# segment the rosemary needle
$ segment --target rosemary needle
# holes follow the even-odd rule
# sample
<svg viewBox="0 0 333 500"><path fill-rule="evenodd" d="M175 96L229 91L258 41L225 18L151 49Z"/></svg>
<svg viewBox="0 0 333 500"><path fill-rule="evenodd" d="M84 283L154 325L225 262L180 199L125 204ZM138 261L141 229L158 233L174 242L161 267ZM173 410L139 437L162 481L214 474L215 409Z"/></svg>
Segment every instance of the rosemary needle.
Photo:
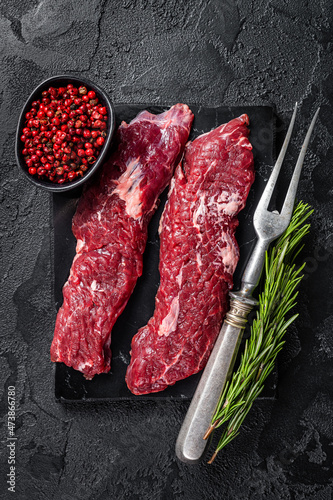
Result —
<svg viewBox="0 0 333 500"><path fill-rule="evenodd" d="M225 425L215 452L208 463L212 463L220 450L237 436L242 423L251 408L253 403L263 389L266 378L273 369L278 352L282 349L284 342L283 337L290 324L297 318L298 314L286 317L297 303L298 287L303 277L302 273L305 263L300 267L296 266L295 259L303 247L302 240L309 231L310 225L306 221L313 211L309 205L300 201L295 208L289 226L273 246L266 252L265 263L259 296L259 305L256 317L251 326L251 335L246 341L238 369L234 373L232 377L227 383L218 402L211 426L206 433L205 438L220 426Z"/></svg>

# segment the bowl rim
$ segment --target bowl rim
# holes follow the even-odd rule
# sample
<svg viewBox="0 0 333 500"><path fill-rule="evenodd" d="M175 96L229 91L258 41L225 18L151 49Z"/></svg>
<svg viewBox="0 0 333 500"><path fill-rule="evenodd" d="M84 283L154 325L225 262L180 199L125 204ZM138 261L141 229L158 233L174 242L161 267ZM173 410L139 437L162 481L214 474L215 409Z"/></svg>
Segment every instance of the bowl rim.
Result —
<svg viewBox="0 0 333 500"><path fill-rule="evenodd" d="M35 87L26 100L21 110L16 129L15 150L16 163L25 176L30 182L36 186L51 192L63 192L75 189L84 184L88 179L92 177L101 165L105 157L111 143L114 134L115 126L115 113L113 104L105 90L93 82L89 78L68 74L60 74L44 80ZM57 184L44 180L38 180L29 174L23 161L22 155L20 148L22 149L22 143L20 139L24 125L27 109L40 93L47 87L53 84L62 82L67 81L66 85L71 82L76 83L80 83L90 87L100 95L97 96L102 98L103 104L107 105L108 111L108 118L107 123L108 125L106 139L97 159L84 176L74 181L62 184Z"/></svg>

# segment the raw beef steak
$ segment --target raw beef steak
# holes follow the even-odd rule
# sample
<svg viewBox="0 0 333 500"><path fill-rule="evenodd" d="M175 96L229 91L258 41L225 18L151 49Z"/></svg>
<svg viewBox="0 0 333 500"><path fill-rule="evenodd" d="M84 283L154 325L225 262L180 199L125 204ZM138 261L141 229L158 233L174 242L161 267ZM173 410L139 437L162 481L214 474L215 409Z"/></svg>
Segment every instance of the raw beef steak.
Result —
<svg viewBox="0 0 333 500"><path fill-rule="evenodd" d="M183 164L178 166L169 190L168 200L160 222L160 285L156 297L154 314L147 324L133 337L130 363L126 376L127 385L134 394L144 394L163 390L168 386L201 370L205 365L221 327L221 323L228 308L228 292L233 286L233 274L239 258L239 250L234 235L238 223L237 214L244 207L254 176L252 147L248 139L248 115L243 115L208 133L201 135L186 147Z"/></svg>
<svg viewBox="0 0 333 500"><path fill-rule="evenodd" d="M110 347L112 327L125 306L142 271L142 256L146 244L148 223L155 209L158 196L169 183L175 167L180 160L190 132L193 114L186 105L178 104L162 114L156 116L143 110L130 124L122 123L116 134L115 147L110 159L104 166L98 178L85 192L80 200L73 221L72 229L77 241L76 253L67 283L63 287L63 304L57 315L54 337L51 348L51 360L62 362L84 373L88 380L96 374L110 371L111 354Z"/></svg>

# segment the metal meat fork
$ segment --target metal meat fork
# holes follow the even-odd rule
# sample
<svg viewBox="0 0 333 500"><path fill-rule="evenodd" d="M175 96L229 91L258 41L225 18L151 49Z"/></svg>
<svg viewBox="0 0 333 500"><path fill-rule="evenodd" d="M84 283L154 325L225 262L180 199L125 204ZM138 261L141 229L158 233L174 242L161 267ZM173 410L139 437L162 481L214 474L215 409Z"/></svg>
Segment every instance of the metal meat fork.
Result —
<svg viewBox="0 0 333 500"><path fill-rule="evenodd" d="M203 373L180 431L176 444L176 454L181 461L189 463L195 463L199 461L208 443L204 439L204 434L209 426L220 395L226 382L231 375L238 349L247 320L248 314L257 301L252 297L252 293L258 284L264 263L265 253L270 243L280 236L287 228L291 219L295 200L296 192L306 151L319 112L319 108L313 118L305 138L290 183L281 212L267 210L291 136L296 116L297 107L296 103L292 117L281 151L254 214L254 226L257 237L257 241L243 274L240 291L230 293L230 309L226 316L221 330Z"/></svg>

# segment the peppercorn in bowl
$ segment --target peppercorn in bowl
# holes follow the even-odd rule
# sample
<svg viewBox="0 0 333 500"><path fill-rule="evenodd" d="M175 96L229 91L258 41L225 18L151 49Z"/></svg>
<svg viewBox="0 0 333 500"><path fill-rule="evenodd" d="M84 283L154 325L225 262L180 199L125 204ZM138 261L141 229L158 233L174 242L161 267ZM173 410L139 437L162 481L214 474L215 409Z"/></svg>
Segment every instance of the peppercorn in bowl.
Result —
<svg viewBox="0 0 333 500"><path fill-rule="evenodd" d="M102 163L112 140L115 124L115 118L113 106L107 94L98 86L85 78L70 76L56 76L41 83L32 93L26 102L21 113L17 127L16 142L16 156L17 162L24 174L32 183L49 191L60 192L76 188L81 185L94 174Z"/></svg>

